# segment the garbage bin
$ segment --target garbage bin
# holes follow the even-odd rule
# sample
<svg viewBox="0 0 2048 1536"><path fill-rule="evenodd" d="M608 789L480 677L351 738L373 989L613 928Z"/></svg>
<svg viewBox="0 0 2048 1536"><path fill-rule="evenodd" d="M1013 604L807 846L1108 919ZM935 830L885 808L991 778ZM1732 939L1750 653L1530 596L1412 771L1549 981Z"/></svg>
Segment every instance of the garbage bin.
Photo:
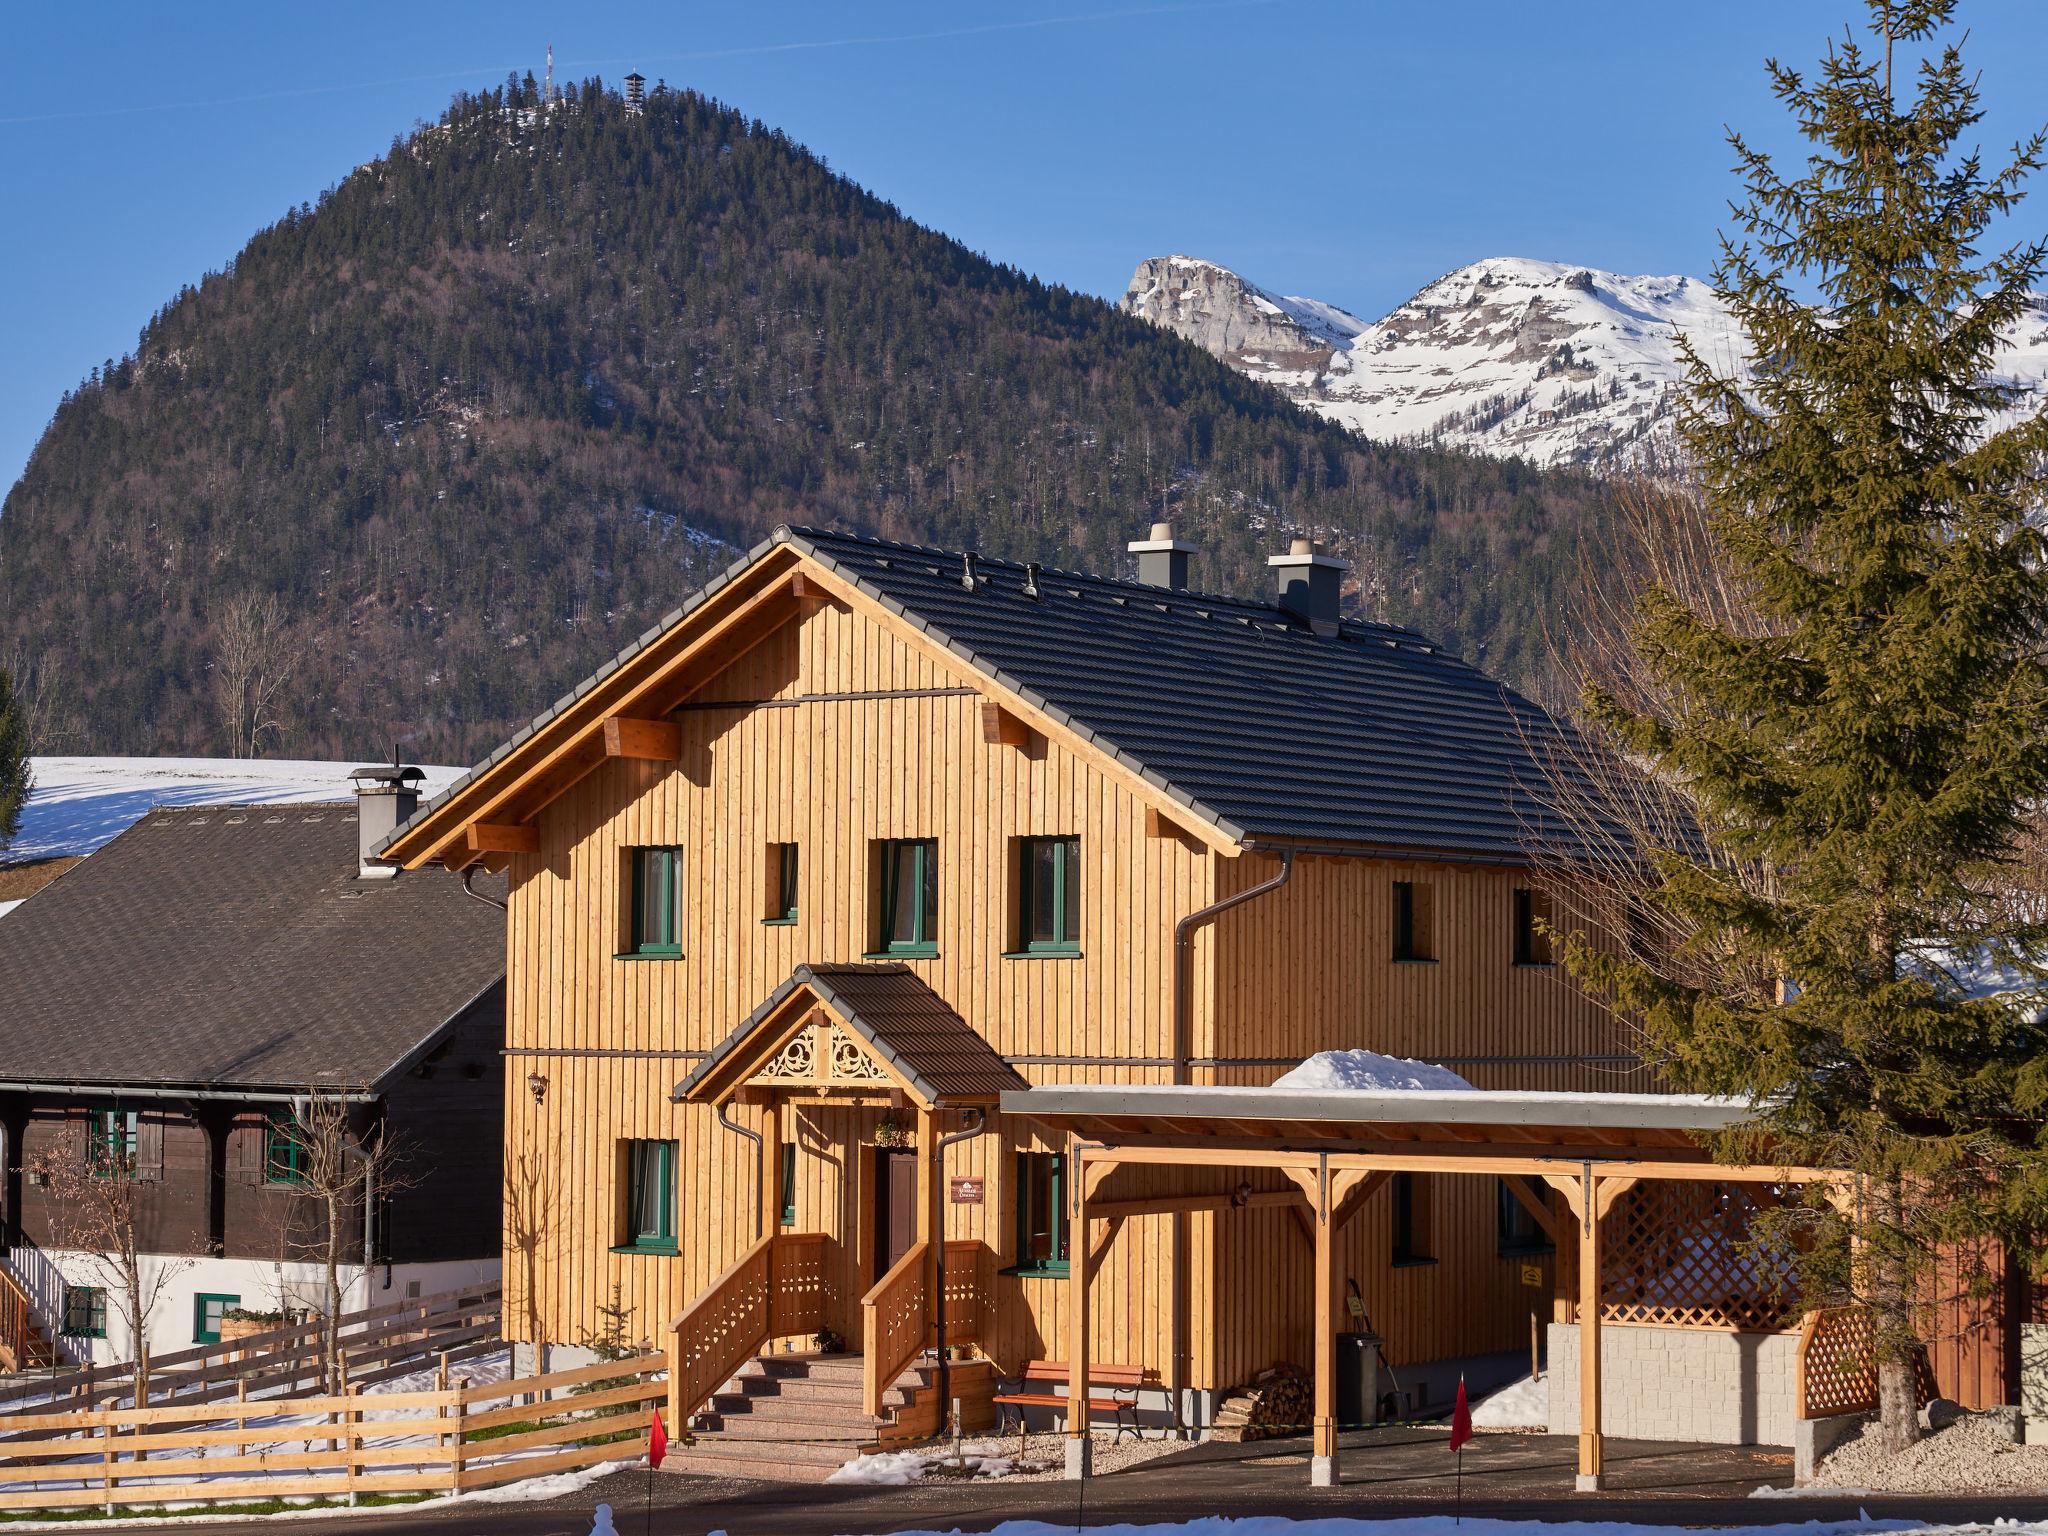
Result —
<svg viewBox="0 0 2048 1536"><path fill-rule="evenodd" d="M1377 1422L1379 1398L1380 1335L1368 1332L1344 1332L1335 1337L1335 1410L1338 1427L1342 1429L1367 1428Z"/></svg>

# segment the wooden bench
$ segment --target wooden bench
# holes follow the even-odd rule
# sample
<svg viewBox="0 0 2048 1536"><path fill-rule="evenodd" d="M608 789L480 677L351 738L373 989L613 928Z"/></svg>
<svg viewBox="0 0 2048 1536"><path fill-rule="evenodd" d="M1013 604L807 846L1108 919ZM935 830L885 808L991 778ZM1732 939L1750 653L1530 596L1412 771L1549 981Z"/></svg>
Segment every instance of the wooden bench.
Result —
<svg viewBox="0 0 2048 1536"><path fill-rule="evenodd" d="M1143 1437L1136 1418L1137 1396L1142 1387L1159 1385L1158 1372L1141 1366L1095 1364L1089 1367L1086 1407L1091 1420L1098 1415L1114 1419L1117 1440L1127 1431L1142 1441ZM1045 1360L1028 1360L1013 1384L993 1396L999 1415L998 1433L1012 1416L1020 1433L1020 1447L1026 1432L1025 1409L1033 1407L1067 1410L1069 1370L1065 1362ZM1107 1396L1093 1395L1104 1387L1111 1393Z"/></svg>

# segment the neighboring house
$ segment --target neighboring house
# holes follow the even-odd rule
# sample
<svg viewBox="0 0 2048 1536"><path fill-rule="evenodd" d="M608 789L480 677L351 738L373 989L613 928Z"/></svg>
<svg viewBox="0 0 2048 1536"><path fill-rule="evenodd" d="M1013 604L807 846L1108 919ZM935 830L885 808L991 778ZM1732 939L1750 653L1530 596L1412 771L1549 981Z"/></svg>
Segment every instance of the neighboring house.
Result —
<svg viewBox="0 0 2048 1536"><path fill-rule="evenodd" d="M499 881L466 892L455 874L396 872L363 852L417 803L417 769L359 769L355 803L157 807L9 915L0 946L0 1128L5 1128L7 1271L0 1284L26 1290L39 1339L0 1339L15 1364L53 1340L60 1358L130 1359L133 1345L104 1267L63 1246L77 1219L58 1207L71 1157L131 1178L132 1228L162 1291L147 1323L156 1352L217 1338L221 1311L318 1308L324 1301L325 1220L307 1192L305 1124L321 1104L346 1106L348 1141L365 1146L389 1136L395 1164L384 1188L345 1214L345 1310L496 1277L500 1247L504 922Z"/></svg>
<svg viewBox="0 0 2048 1536"><path fill-rule="evenodd" d="M1656 1251L1720 1256L1731 1203L1708 1181L1631 1189L1614 1160L1647 1157L1673 1179L1716 1180L1689 1132L1729 1123L1729 1106L1659 1095L1625 1027L1552 965L1550 925L1585 921L1545 893L1530 855L1575 847L1546 787L1566 737L1540 709L1411 630L1339 619L1341 564L1303 545L1278 558L1275 602L1187 592L1188 549L1163 528L1135 546L1140 580L1117 580L819 531L783 529L415 814L380 850L408 869L478 865L509 872L505 1316L515 1338L574 1343L598 1335L615 1300L633 1337L670 1341L674 1419L703 1414L680 1467L820 1476L856 1445L935 1426L947 1390L985 1413L992 1384L1038 1361L1094 1361L1139 1374L1151 1416L1207 1426L1223 1393L1282 1361L1329 1370L1331 1329L1347 1314L1382 1333L1408 1409L1444 1404L1463 1369L1476 1389L1524 1369L1538 1323L1568 1352L1581 1315L1713 1340L1759 1331L1782 1364L1796 1341L1737 1265L1698 1261L1650 1296L1602 1295L1610 1261L1581 1235L1608 1226L1622 1267ZM1270 1087L1308 1057L1360 1048L1446 1066L1476 1088L1384 1092ZM804 1366L861 1387L758 1399L719 1394L750 1350L819 1330L848 1341L856 1357ZM1705 1360L1729 1389L1687 1395L1728 1417L1643 1425L1645 1432L1760 1439L1754 1343ZM972 1351L940 1381L914 1356L941 1337ZM1335 1408L1318 1397L1317 1476L1333 1476ZM1606 1223L1566 1215L1583 1178ZM1632 1368L1667 1403L1649 1352ZM1713 1222L1711 1241L1654 1242ZM1597 1479L1598 1433L1580 1454Z"/></svg>

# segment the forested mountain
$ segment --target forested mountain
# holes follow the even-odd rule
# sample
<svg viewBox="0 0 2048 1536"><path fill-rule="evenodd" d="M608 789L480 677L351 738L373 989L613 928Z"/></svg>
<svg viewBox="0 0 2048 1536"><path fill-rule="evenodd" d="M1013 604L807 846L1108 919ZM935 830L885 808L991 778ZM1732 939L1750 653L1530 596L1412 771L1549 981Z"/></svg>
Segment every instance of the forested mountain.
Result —
<svg viewBox="0 0 2048 1536"><path fill-rule="evenodd" d="M979 256L848 182L780 133L693 93L657 90L640 117L593 81L545 108L531 79L455 101L448 114L255 237L230 267L181 292L148 323L137 349L67 395L0 514L0 642L65 735L45 747L108 752L242 751L474 759L779 521L801 520L1098 569L1121 568L1124 544L1164 512L1199 543L1202 585L1263 592L1266 556L1307 531L1351 557L1364 611L1410 622L1525 683L1539 670L1544 618L1605 502L1597 481L1482 458L1376 446L1322 422L1158 326Z"/></svg>

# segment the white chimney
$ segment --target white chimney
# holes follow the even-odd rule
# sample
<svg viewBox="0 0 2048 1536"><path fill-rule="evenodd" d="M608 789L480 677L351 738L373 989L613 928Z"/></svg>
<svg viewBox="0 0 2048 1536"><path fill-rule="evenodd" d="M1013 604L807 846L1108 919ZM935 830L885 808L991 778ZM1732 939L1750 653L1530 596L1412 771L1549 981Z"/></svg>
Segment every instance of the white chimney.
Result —
<svg viewBox="0 0 2048 1536"><path fill-rule="evenodd" d="M356 786L359 859L359 879L390 879L398 873L397 866L372 858L371 850L415 812L420 799L419 786L425 775L417 766L400 766L394 758L393 764L359 767L349 774Z"/></svg>

